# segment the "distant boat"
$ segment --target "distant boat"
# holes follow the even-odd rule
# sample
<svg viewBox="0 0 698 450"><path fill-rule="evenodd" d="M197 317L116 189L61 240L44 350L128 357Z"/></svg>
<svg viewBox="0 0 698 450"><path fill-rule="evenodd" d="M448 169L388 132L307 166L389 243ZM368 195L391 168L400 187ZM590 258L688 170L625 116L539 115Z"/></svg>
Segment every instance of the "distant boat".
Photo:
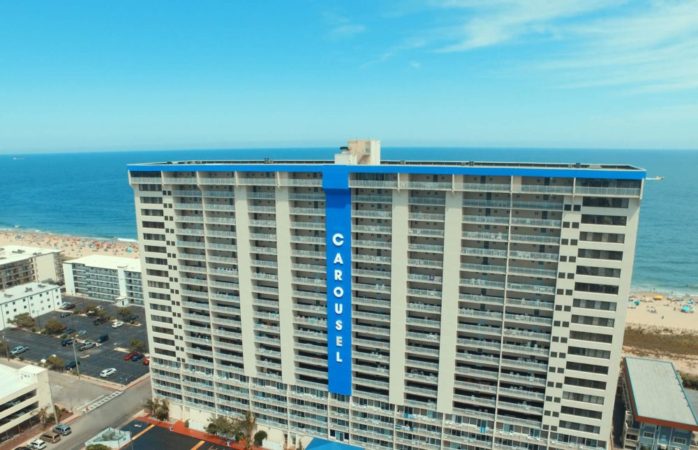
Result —
<svg viewBox="0 0 698 450"><path fill-rule="evenodd" d="M664 176L658 176L654 177L650 177L646 178L647 180L652 181L662 181L664 178Z"/></svg>

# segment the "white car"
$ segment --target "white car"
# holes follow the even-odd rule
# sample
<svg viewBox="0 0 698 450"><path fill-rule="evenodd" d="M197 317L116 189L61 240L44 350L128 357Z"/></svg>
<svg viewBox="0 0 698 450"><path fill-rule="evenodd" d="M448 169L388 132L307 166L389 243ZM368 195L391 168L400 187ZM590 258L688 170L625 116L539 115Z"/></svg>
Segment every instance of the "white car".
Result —
<svg viewBox="0 0 698 450"><path fill-rule="evenodd" d="M114 368L109 368L102 370L100 373L100 377L105 378L106 378L113 374L118 370Z"/></svg>
<svg viewBox="0 0 698 450"><path fill-rule="evenodd" d="M116 328L120 327L124 325L124 322L122 321L117 321L119 320L115 321L114 321L112 325L112 328Z"/></svg>
<svg viewBox="0 0 698 450"><path fill-rule="evenodd" d="M36 439L29 444L30 448L34 450L42 450L47 448L47 446L46 442L41 439Z"/></svg>

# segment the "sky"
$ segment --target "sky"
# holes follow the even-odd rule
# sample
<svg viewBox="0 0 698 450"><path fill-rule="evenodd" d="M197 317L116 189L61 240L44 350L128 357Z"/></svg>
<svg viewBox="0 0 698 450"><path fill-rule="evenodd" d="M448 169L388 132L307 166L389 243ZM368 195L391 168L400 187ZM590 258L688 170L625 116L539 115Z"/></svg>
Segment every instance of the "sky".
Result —
<svg viewBox="0 0 698 450"><path fill-rule="evenodd" d="M0 154L23 152L258 147L338 146L351 138L377 138L386 146L443 146L697 149L698 145L698 2L694 0L409 0L397 1L363 0L234 1L218 0L122 0L113 2L89 0L0 0Z"/></svg>

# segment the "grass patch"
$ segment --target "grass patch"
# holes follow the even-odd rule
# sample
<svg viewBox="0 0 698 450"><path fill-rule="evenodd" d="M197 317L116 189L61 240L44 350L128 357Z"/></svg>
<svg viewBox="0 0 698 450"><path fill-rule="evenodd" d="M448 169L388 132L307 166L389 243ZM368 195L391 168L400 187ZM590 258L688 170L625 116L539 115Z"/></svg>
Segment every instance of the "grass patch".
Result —
<svg viewBox="0 0 698 450"><path fill-rule="evenodd" d="M654 353L678 355L687 355L698 356L698 334L691 332L680 331L667 328L647 328L631 327L625 329L624 341L623 345L630 347L638 353L650 352Z"/></svg>
<svg viewBox="0 0 698 450"><path fill-rule="evenodd" d="M689 374L684 372L680 372L680 375L683 381L683 384L685 388L692 389L698 389L698 375Z"/></svg>

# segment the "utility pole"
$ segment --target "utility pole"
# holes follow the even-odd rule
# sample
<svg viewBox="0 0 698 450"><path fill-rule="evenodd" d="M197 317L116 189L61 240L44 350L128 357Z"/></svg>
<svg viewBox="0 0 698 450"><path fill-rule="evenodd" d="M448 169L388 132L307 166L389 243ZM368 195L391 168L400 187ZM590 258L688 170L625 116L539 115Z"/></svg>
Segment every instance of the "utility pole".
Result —
<svg viewBox="0 0 698 450"><path fill-rule="evenodd" d="M75 347L75 338L72 338L72 345L74 356L74 360L76 365L76 369L78 378L80 378L80 371L79 362L77 357L77 353Z"/></svg>

